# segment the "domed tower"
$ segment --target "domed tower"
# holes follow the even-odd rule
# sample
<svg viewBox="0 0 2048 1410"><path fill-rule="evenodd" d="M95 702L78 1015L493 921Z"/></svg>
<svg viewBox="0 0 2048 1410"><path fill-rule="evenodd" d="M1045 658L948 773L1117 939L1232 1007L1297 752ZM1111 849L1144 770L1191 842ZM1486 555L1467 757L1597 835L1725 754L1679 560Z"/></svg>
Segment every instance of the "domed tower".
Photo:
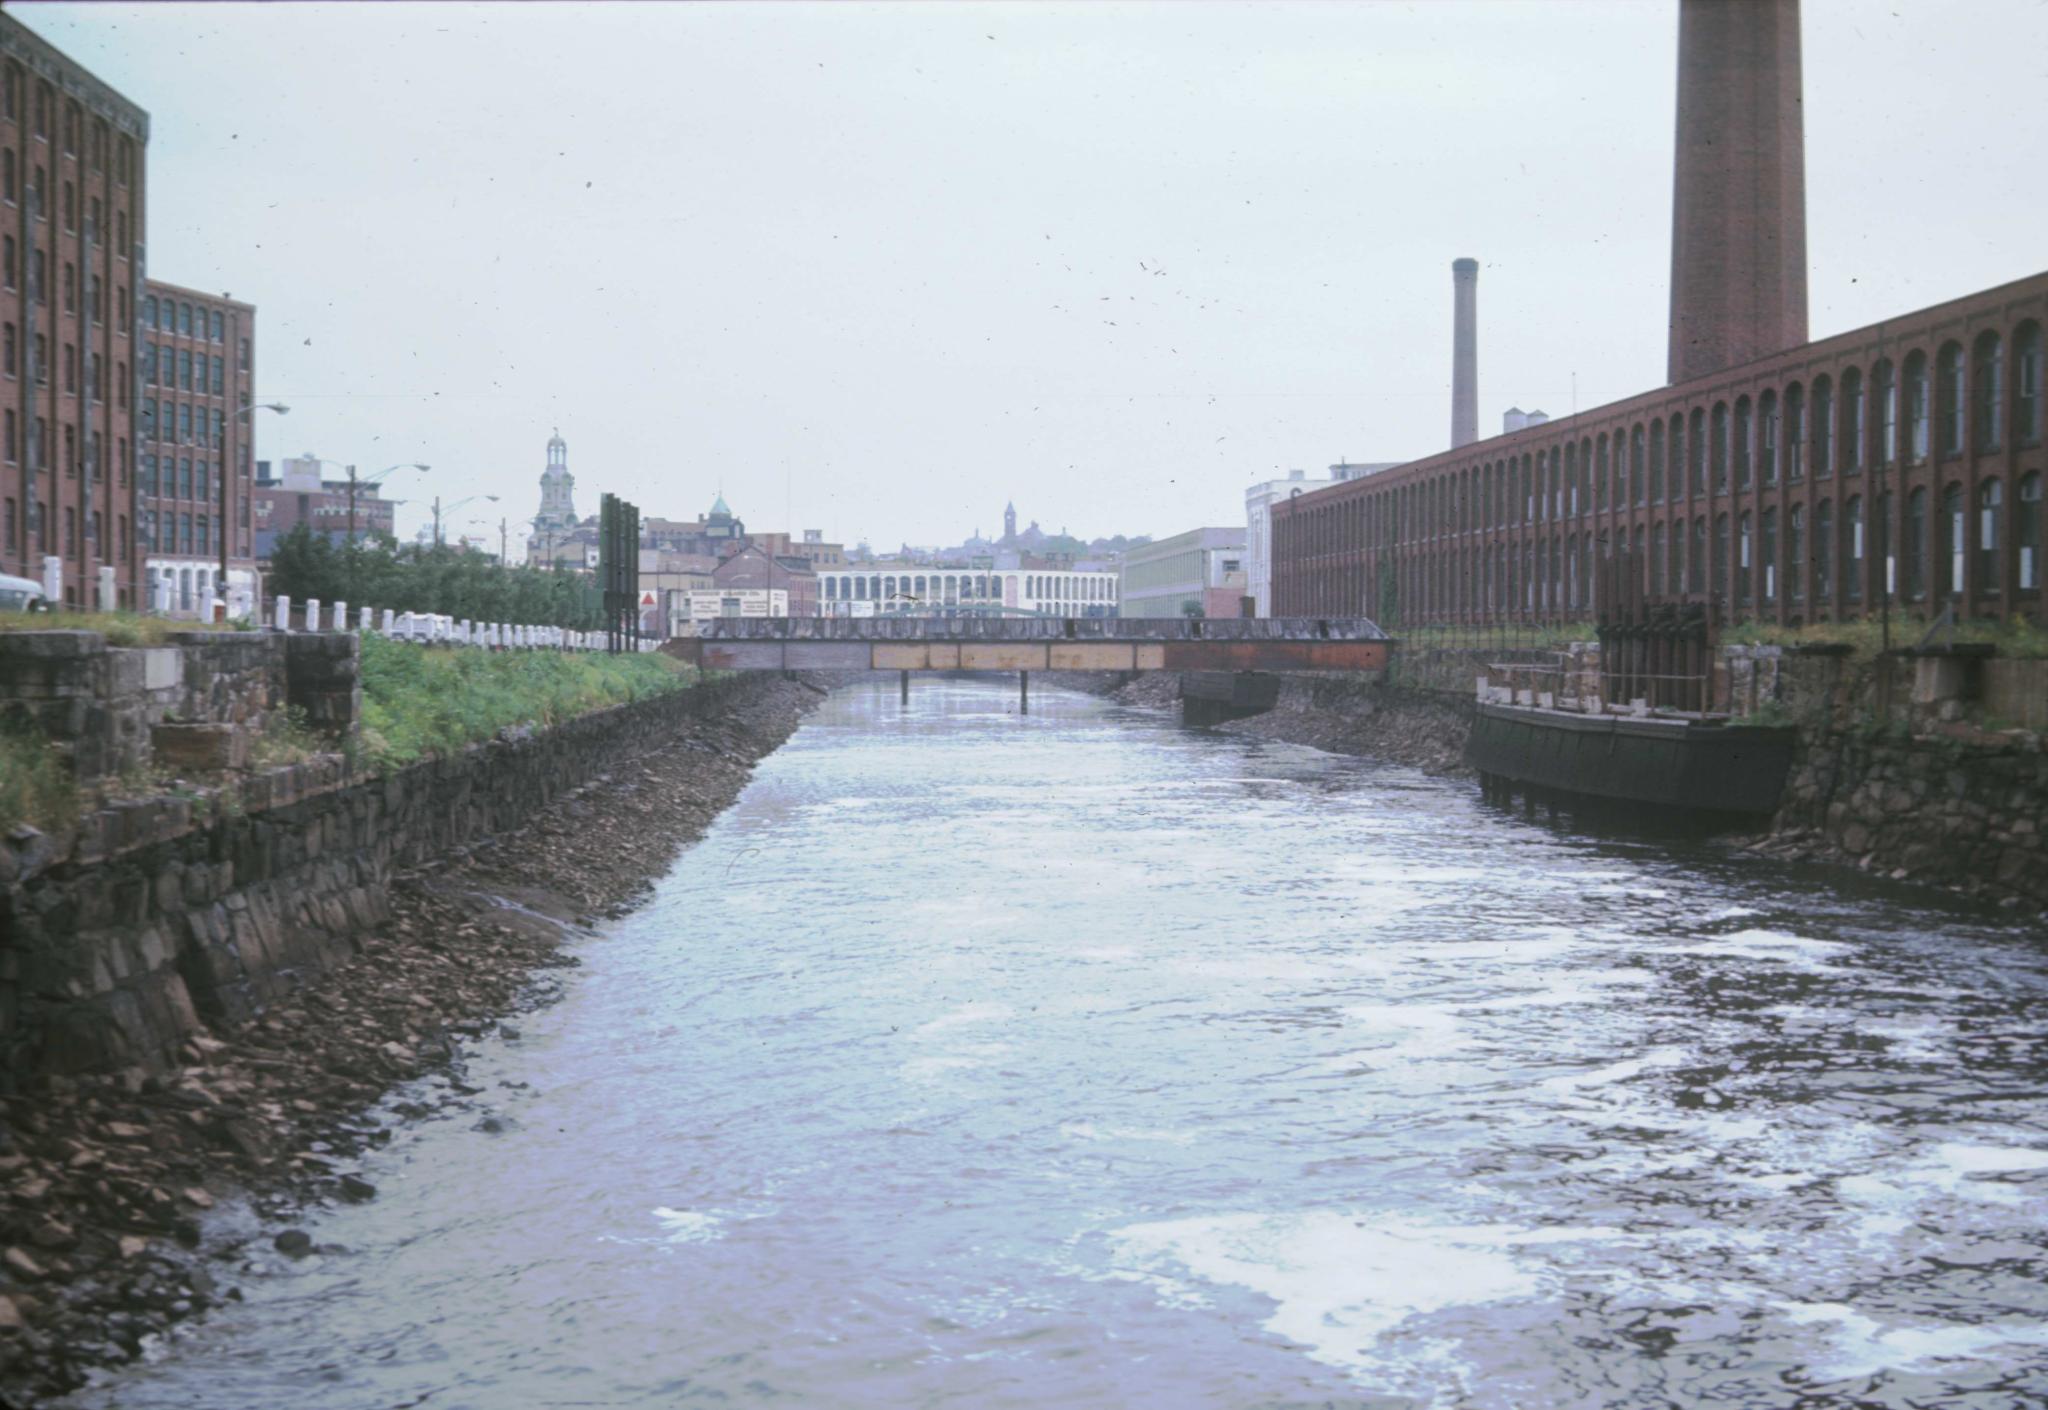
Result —
<svg viewBox="0 0 2048 1410"><path fill-rule="evenodd" d="M551 529L559 533L574 525L576 518L573 502L574 478L567 467L566 446L557 429L547 444L547 465L540 479L542 494L540 509L535 521L536 528L543 531Z"/></svg>
<svg viewBox="0 0 2048 1410"><path fill-rule="evenodd" d="M577 522L573 502L574 478L567 467L566 444L557 429L547 444L547 465L540 478L541 500L539 512L532 521L532 531L527 540L529 564L555 561L559 550L569 543Z"/></svg>

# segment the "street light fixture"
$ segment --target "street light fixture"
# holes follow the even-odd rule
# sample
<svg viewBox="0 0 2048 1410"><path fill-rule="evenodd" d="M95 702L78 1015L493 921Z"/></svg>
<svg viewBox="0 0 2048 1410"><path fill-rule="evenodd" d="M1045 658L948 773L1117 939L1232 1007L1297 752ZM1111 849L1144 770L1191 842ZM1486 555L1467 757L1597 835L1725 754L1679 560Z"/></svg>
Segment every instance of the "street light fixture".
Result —
<svg viewBox="0 0 2048 1410"><path fill-rule="evenodd" d="M224 605L227 600L231 535L233 527L228 486L231 472L229 465L224 461L221 474L219 515L220 553L218 568L218 595ZM236 413L236 419L249 418L253 434L254 413L259 410L267 410L280 415L288 414L290 408L282 402L271 402L242 407ZM252 580L252 595L256 585Z"/></svg>
<svg viewBox="0 0 2048 1410"><path fill-rule="evenodd" d="M435 496L433 515L433 532L434 546L438 548L443 546L442 522L444 513L452 514L456 510L479 499L497 502L499 497L494 494L468 496L443 508L439 495Z"/></svg>

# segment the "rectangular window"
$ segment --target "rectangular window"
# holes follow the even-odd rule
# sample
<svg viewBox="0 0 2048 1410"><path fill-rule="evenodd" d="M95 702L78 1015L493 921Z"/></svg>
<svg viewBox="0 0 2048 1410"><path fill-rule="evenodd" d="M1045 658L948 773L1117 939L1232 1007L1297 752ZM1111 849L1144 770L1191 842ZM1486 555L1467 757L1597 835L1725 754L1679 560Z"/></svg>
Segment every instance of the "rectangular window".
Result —
<svg viewBox="0 0 2048 1410"><path fill-rule="evenodd" d="M224 395L225 390L224 369L224 359L217 355L211 358L212 386L212 392L216 395Z"/></svg>
<svg viewBox="0 0 2048 1410"><path fill-rule="evenodd" d="M211 316L211 341L218 343L223 341L224 331L224 318L221 311L215 310Z"/></svg>
<svg viewBox="0 0 2048 1410"><path fill-rule="evenodd" d="M0 333L0 369L9 377L18 376L17 357L17 331L14 323L5 323L4 333Z"/></svg>

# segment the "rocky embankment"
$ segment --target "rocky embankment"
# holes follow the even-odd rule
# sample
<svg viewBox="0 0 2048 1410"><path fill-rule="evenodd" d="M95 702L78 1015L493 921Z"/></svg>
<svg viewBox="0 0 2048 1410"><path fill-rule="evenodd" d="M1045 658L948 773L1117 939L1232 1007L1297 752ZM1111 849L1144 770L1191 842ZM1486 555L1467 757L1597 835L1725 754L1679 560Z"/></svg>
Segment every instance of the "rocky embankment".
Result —
<svg viewBox="0 0 2048 1410"><path fill-rule="evenodd" d="M1332 752L1372 757L1409 765L1435 775L1461 776L1470 774L1462 756L1471 721L1470 704L1434 693L1390 688L1357 679L1297 676L1286 678L1273 711L1220 726L1225 730L1306 745Z"/></svg>
<svg viewBox="0 0 2048 1410"><path fill-rule="evenodd" d="M1469 775L1462 756L1470 724L1470 706L1439 693L1383 687L1378 682L1350 676L1294 676L1285 677L1273 711L1220 725L1218 729L1410 765L1435 775ZM1173 672L1148 672L1127 680L1112 673L1049 673L1045 683L1086 691L1130 705L1154 708L1178 708L1180 676Z"/></svg>
<svg viewBox="0 0 2048 1410"><path fill-rule="evenodd" d="M240 1293L234 1285L261 1258L304 1255L313 1245L297 1217L325 1201L372 1199L377 1191L356 1172L360 1153L390 1140L391 1129L367 1108L394 1085L440 1068L459 1093L462 1044L545 992L544 972L577 964L562 942L633 906L679 851L739 794L756 762L781 744L824 691L818 683L773 679L737 697L731 710L688 722L667 746L582 788L518 833L493 839L398 879L391 921L358 940L356 955L234 1032L194 1037L165 1074L48 1079L6 1100L0 1132L0 1407L33 1406L82 1383L93 1368L134 1358L147 1337ZM262 1222L206 1218L216 1204L247 1198Z"/></svg>

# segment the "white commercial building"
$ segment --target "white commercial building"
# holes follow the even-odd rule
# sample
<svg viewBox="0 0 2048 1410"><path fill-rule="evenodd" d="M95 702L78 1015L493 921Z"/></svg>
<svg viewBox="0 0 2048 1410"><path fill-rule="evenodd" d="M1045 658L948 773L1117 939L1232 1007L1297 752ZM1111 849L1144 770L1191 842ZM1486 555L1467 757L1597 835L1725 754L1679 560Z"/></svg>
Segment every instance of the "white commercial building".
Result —
<svg viewBox="0 0 2048 1410"><path fill-rule="evenodd" d="M950 569L878 564L868 568L820 571L820 615L848 617L893 612L912 614L1001 609L1066 617L1111 617L1117 615L1117 574L1103 571L1010 569Z"/></svg>
<svg viewBox="0 0 2048 1410"><path fill-rule="evenodd" d="M1305 470L1289 470L1286 479L1261 482L1246 490L1246 522L1245 559L1248 595L1255 600L1255 615L1262 618L1271 616L1271 507L1279 501L1337 483L1335 479L1323 478L1310 479Z"/></svg>
<svg viewBox="0 0 2048 1410"><path fill-rule="evenodd" d="M1327 477L1310 479L1305 470L1290 470L1286 479L1267 481L1251 486L1246 493L1247 533L1245 547L1247 594L1255 600L1257 617L1271 617L1271 506L1282 500L1392 468L1400 462L1352 463L1348 461L1329 466Z"/></svg>

